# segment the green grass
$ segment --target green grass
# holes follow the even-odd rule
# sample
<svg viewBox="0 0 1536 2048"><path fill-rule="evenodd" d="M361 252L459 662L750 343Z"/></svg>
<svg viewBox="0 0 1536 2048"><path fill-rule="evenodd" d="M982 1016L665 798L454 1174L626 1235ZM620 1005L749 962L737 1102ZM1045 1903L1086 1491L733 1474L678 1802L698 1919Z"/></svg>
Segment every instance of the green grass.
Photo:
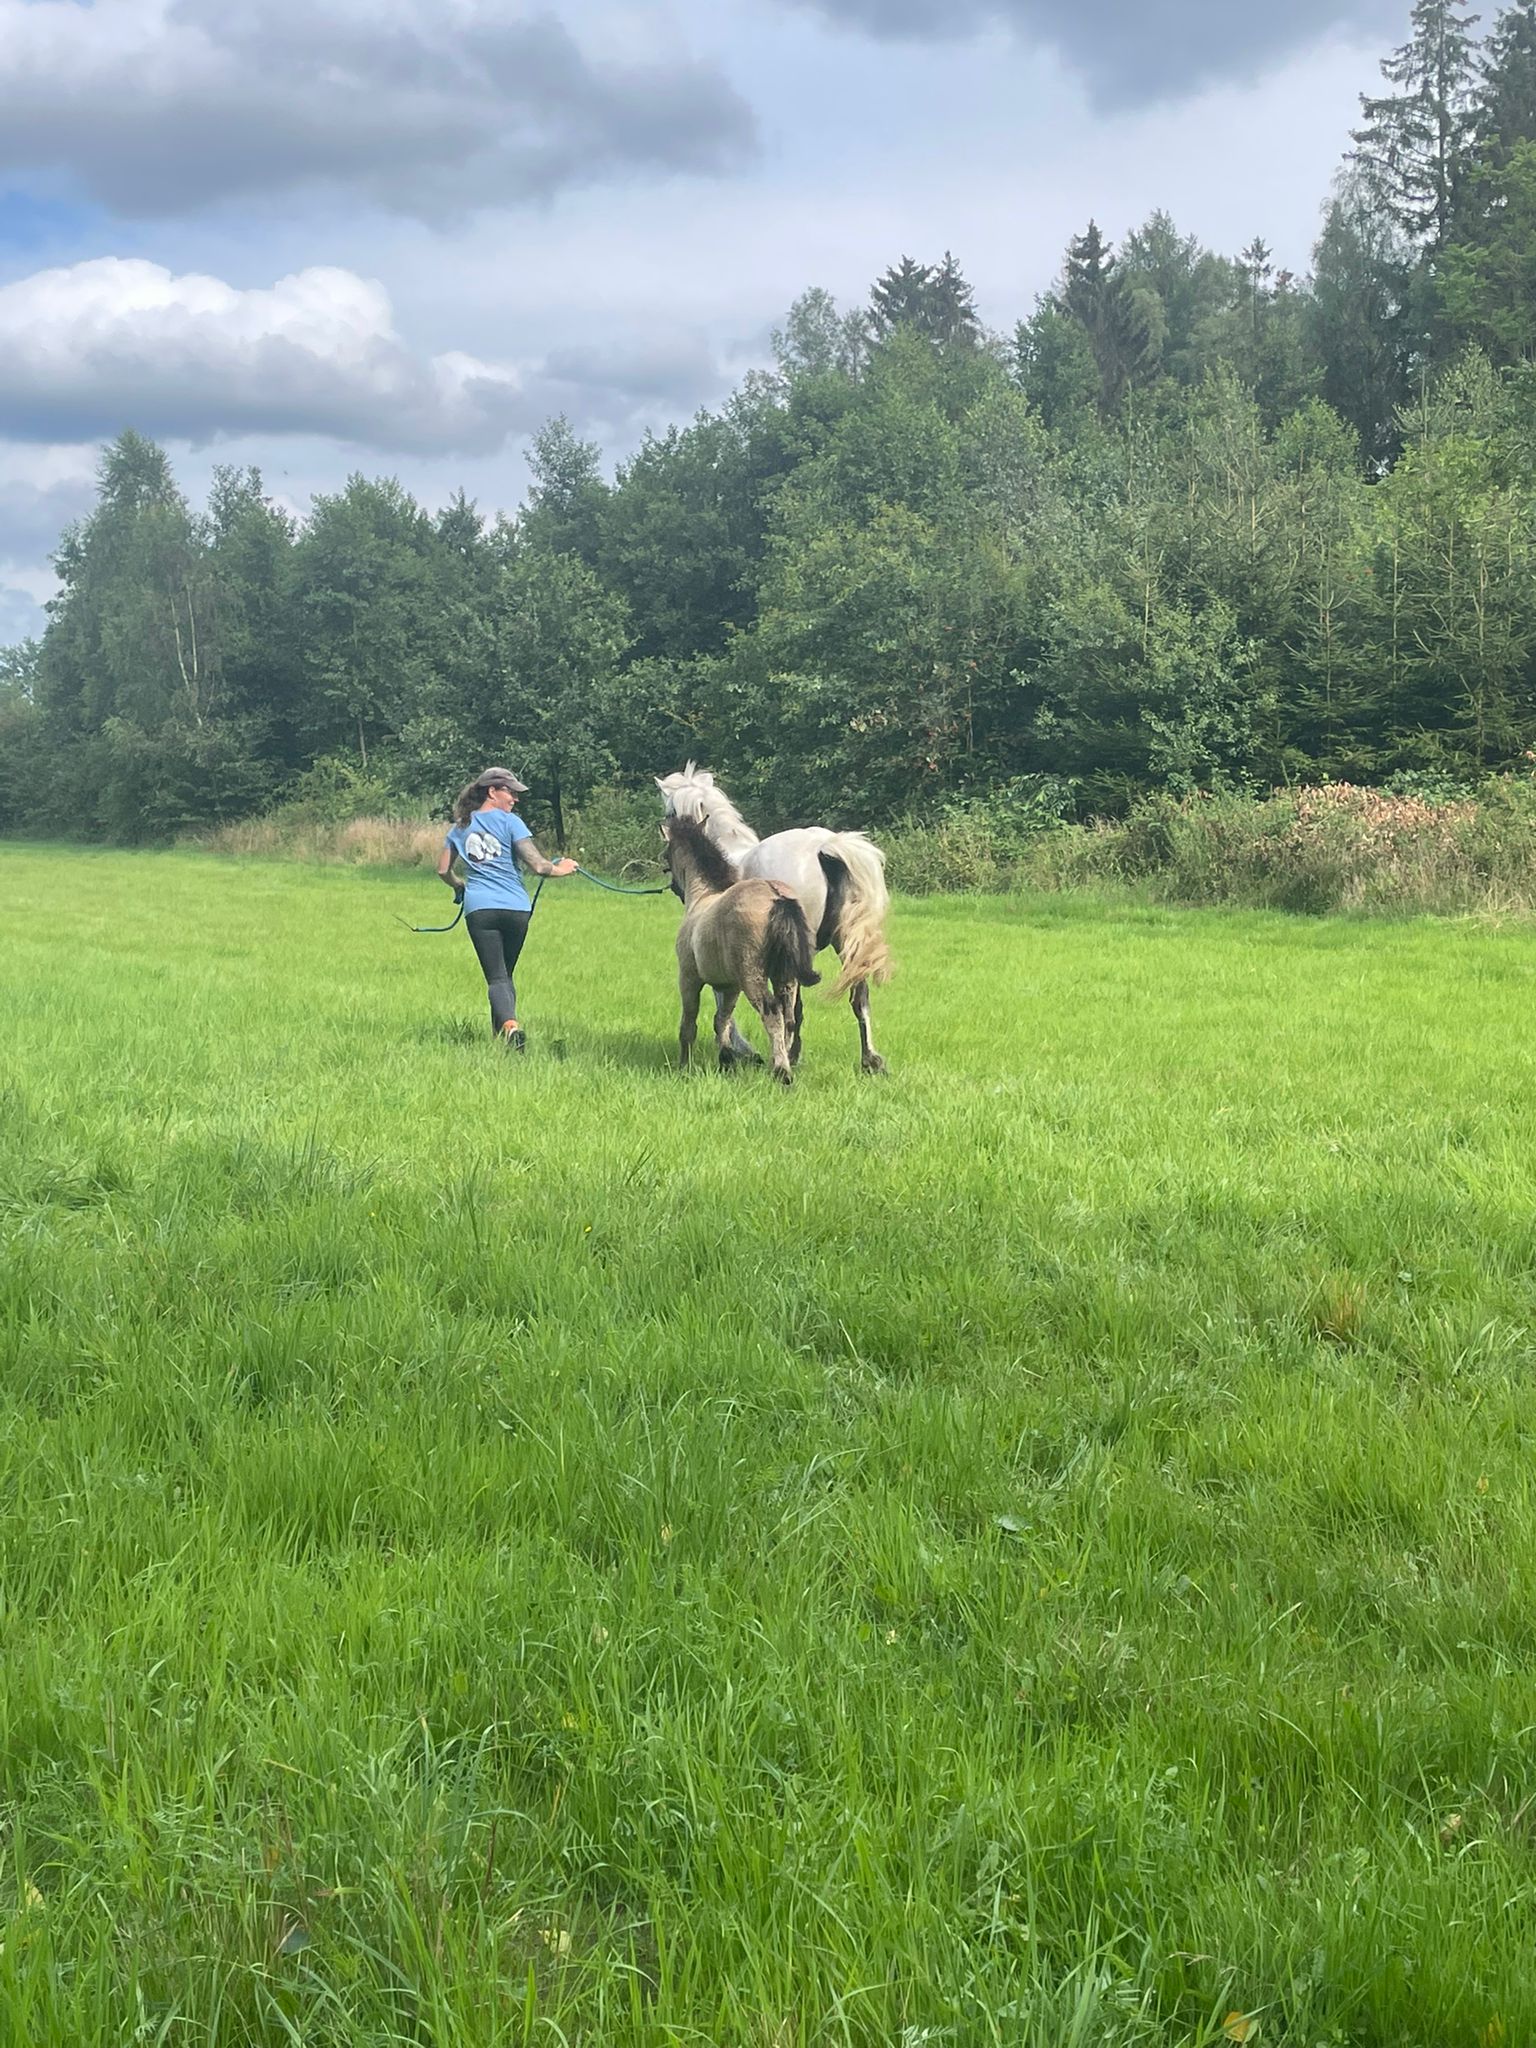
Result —
<svg viewBox="0 0 1536 2048"><path fill-rule="evenodd" d="M1078 2048L1143 2043L1267 2043L1493 2048L1536 2038L1536 1469L1534 1462L1536 939L1461 925L1326 923L1040 899L901 903L893 927L902 972L875 1012L890 1079L861 1080L849 1014L812 1000L800 1084L674 1074L673 904L550 886L519 978L529 1057L496 1058L468 943L404 935L389 914L435 915L444 895L419 877L5 848L0 885L0 2042L23 2044L840 2044Z"/></svg>

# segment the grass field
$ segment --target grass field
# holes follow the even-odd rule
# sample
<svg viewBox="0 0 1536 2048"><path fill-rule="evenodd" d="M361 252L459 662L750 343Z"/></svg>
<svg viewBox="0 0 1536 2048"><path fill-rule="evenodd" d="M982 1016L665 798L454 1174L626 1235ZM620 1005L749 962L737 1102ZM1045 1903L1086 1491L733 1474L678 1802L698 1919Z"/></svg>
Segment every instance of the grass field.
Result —
<svg viewBox="0 0 1536 2048"><path fill-rule="evenodd" d="M1077 2048L1152 2042L1515 2048L1536 2038L1536 1402L1536 936L1460 925L1318 923L1043 899L902 903L893 924L901 974L875 1012L890 1078L861 1080L848 1012L810 1001L801 1084L674 1074L673 904L550 885L519 977L529 1056L497 1058L465 937L408 938L390 915L440 916L446 895L418 877L4 848L0 863L0 2041L7 2043L601 2044Z"/></svg>

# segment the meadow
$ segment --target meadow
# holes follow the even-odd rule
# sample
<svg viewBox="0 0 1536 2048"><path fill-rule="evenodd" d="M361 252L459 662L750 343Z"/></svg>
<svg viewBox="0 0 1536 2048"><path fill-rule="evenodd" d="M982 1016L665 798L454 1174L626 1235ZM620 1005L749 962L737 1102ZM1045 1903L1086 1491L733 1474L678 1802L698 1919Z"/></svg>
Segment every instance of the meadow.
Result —
<svg viewBox="0 0 1536 2048"><path fill-rule="evenodd" d="M419 874L8 846L0 872L0 2042L346 2046L699 2043L731 2048L1132 2048L1132 2043L1507 2048L1536 2039L1536 1346L1536 932L1468 921L1329 921L1058 895L900 900L892 926L900 973L875 1010L890 1077L862 1079L848 1011L810 999L800 1082L675 1073L674 904L550 884L519 977L529 1055L497 1056L465 936L409 937L392 916L438 921L447 896Z"/></svg>

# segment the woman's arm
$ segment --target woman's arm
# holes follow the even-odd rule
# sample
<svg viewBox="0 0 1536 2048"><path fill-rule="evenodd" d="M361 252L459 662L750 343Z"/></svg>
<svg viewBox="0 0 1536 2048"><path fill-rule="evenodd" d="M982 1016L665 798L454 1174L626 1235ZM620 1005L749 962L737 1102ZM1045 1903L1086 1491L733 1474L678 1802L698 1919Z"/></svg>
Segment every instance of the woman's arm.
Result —
<svg viewBox="0 0 1536 2048"><path fill-rule="evenodd" d="M564 877L576 871L577 863L572 858L563 858L555 862L550 862L537 847L531 837L522 837L516 843L515 850L517 859L532 872L543 877Z"/></svg>
<svg viewBox="0 0 1536 2048"><path fill-rule="evenodd" d="M440 856L437 870L438 878L456 890L463 885L452 874L453 863L456 857L454 847L445 845Z"/></svg>

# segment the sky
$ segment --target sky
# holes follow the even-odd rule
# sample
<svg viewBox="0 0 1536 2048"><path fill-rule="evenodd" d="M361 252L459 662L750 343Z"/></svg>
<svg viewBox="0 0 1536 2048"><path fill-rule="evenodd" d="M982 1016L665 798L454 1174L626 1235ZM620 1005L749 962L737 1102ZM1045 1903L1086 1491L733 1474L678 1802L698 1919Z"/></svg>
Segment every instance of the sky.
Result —
<svg viewBox="0 0 1536 2048"><path fill-rule="evenodd" d="M298 514L353 472L393 475L434 508L463 486L489 516L521 501L529 435L558 412L617 463L644 437L719 401L770 352L770 336L800 292L817 285L852 306L892 262L956 255L988 325L1007 333L1055 279L1067 241L1093 217L1115 238L1163 207L1183 231L1230 255L1261 234L1282 266L1304 273L1328 189L1383 53L1406 38L1408 0L817 0L225 0L0 0L0 646L41 629L59 531L90 508L101 444L129 425L161 441L195 503L218 463L259 466L271 494Z"/></svg>

